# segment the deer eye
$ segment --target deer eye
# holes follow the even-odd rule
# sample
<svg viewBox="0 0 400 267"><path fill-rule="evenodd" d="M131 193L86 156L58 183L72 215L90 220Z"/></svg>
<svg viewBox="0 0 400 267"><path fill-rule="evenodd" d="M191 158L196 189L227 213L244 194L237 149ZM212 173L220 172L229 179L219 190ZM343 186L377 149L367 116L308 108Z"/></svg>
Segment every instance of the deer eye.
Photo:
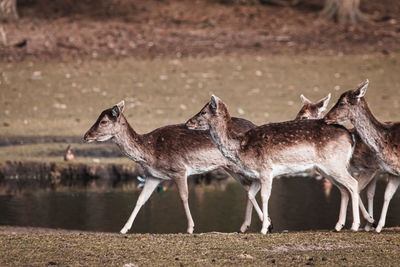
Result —
<svg viewBox="0 0 400 267"><path fill-rule="evenodd" d="M106 123L108 122L104 120L100 122L102 125L108 124Z"/></svg>
<svg viewBox="0 0 400 267"><path fill-rule="evenodd" d="M344 106L346 104L344 102L340 102L339 105L340 106Z"/></svg>

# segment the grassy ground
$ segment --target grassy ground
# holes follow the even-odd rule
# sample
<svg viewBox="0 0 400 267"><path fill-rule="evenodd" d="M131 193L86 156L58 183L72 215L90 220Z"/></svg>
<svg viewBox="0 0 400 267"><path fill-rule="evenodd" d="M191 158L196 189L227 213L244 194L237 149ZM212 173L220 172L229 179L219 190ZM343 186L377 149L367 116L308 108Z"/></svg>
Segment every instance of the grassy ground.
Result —
<svg viewBox="0 0 400 267"><path fill-rule="evenodd" d="M301 232L269 234L264 236L260 234L209 233L188 235L184 234L138 234L126 235L99 233L61 231L29 228L5 227L0 227L0 265L26 266L61 265L75 266L79 265L92 266L121 266L178 265L182 266L227 265L254 266L269 265L292 266L296 265L387 266L395 266L400 264L400 237L399 232L392 229L379 234L361 232L357 233L345 232L338 233L326 232Z"/></svg>
<svg viewBox="0 0 400 267"><path fill-rule="evenodd" d="M10 137L19 140L44 136L72 136L78 141L95 121L102 110L110 107L122 99L126 99L126 109L125 114L132 125L140 134L164 125L184 122L201 108L209 99L211 93L218 95L228 104L232 115L247 118L258 124L269 122L289 120L294 118L301 105L299 95L304 94L313 101L332 93L331 107L342 92L352 88L366 78L370 79L371 84L367 94L367 98L374 113L383 121L397 120L400 99L397 95L400 85L398 73L400 57L395 54L388 56L379 55L319 56L275 56L249 54L243 55L224 55L202 58L176 58L170 57L151 59L96 60L61 62L57 61L5 63L0 67L0 103L3 107L0 113L0 140ZM0 147L0 163L8 160L57 162L61 160L68 143L47 144ZM72 148L82 150L92 150L100 145L75 144ZM96 155L86 153L84 157L77 157L77 162L84 163L91 162ZM121 158L99 157L103 163L121 162ZM48 142L52 143L51 137Z"/></svg>
<svg viewBox="0 0 400 267"><path fill-rule="evenodd" d="M229 105L232 115L247 118L258 124L267 122L289 120L294 118L300 106L299 95L303 93L311 99L315 100L323 97L329 93L333 94L331 105L343 91L353 88L366 78L370 78L370 88L367 94L367 98L373 111L383 120L392 120L398 117L397 110L400 105L397 93L400 88L400 80L398 74L400 59L398 55L387 56L377 55L364 56L360 55L336 57L310 56L270 56L254 55L232 56L222 55L208 58L159 58L152 60L127 59L98 61L94 60L69 62L45 62L39 63L25 62L4 64L0 70L0 103L3 107L0 113L0 135L5 136L15 135L20 136L55 135L82 136L95 121L101 111L124 99L127 103L126 115L135 129L142 133L167 124L184 122L201 108L209 99L211 93L218 95Z"/></svg>

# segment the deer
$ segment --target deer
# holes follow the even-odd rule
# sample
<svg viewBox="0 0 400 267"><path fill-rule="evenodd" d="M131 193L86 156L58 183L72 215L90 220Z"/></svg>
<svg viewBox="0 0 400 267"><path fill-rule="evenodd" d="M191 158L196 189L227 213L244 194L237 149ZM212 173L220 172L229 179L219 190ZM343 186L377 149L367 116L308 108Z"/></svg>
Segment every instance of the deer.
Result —
<svg viewBox="0 0 400 267"><path fill-rule="evenodd" d="M368 203L368 213L373 219L373 203L376 187L376 178L377 174L383 172L381 168L374 152L368 148L354 129L348 129L353 136L355 143L352 157L351 157L349 170L352 175L358 182L359 193L365 188L366 188ZM314 103L308 99L303 95L299 95L302 102L302 106L295 119L297 120L308 119L320 119L324 117L324 112L329 102L331 94L328 95L328 96ZM372 225L367 222L364 228L365 231L369 231ZM361 201L359 205L363 205ZM329 183L328 179L327 183Z"/></svg>
<svg viewBox="0 0 400 267"><path fill-rule="evenodd" d="M340 231L344 225L348 199L347 191L349 190L352 200L353 223L351 227L352 231L357 232L360 224L358 182L350 174L347 169L353 150L353 140L346 128L340 125L328 125L322 119L296 120L278 123L267 124L253 128L243 133L236 132L233 126L233 122L226 105L221 99L213 95L210 100L199 112L185 123L189 130L208 130L218 150L229 160L237 165L245 174L261 184L262 211L263 215L261 234L266 234L270 224L268 208L268 203L271 192L273 178L280 175L302 172L312 169L316 169L320 172L339 188L342 194L341 205L338 222L335 227L335 231ZM374 220L368 214L365 209L361 209L364 218L372 224Z"/></svg>
<svg viewBox="0 0 400 267"><path fill-rule="evenodd" d="M93 125L86 133L83 138L85 142L102 142L112 139L126 156L142 167L146 177L145 183L134 208L128 220L119 233L125 234L129 231L140 209L146 202L160 182L167 180L173 180L177 186L184 208L188 224L187 233L193 233L194 225L188 202L188 191L187 176L204 173L220 168L224 169L248 191L248 197L245 214L245 219L239 230L244 233L249 227L251 223L252 208L254 207L260 219L265 219L255 199L255 196L260 186L258 182L249 178L234 164L224 158L214 145L207 130L194 133L186 128L185 124L169 125L154 130L146 134L139 134L134 131L123 114L125 102L121 101L111 108L104 110ZM234 129L240 133L256 126L252 122L238 118L232 118Z"/></svg>
<svg viewBox="0 0 400 267"><path fill-rule="evenodd" d="M301 93L300 97L302 104L302 106L297 114L295 118L295 120L313 119L319 119L323 118L325 112L330 100L331 96L330 92L327 96L321 99L314 103L307 98L302 94Z"/></svg>
<svg viewBox="0 0 400 267"><path fill-rule="evenodd" d="M400 183L400 154L399 150L400 142L400 122L389 122L383 123L377 120L371 111L364 97L366 93L369 83L368 79L358 85L355 89L344 92L340 97L332 109L328 112L324 118L325 122L333 125L337 124L342 125L348 121L353 125L356 133L362 141L374 155L376 162L379 166L379 169L383 170L389 174L389 178L384 195L384 201L379 221L375 229L376 233L380 233L385 224L389 204Z"/></svg>

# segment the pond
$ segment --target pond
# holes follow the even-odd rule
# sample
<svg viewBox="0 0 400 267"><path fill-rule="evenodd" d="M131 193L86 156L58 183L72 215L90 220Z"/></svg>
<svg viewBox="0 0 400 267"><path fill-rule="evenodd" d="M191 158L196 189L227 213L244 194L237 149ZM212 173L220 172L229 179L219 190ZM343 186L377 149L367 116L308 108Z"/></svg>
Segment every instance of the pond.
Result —
<svg viewBox="0 0 400 267"><path fill-rule="evenodd" d="M140 191L114 191L100 192L80 191L78 192L40 192L28 194L0 196L0 225L28 226L110 232L118 232L127 220L135 204ZM340 195L339 191L333 186L329 196L325 195L322 182L312 178L296 177L287 178L283 177L274 181L271 198L269 204L271 217L274 227L274 231L293 231L306 230L333 229L339 213ZM232 182L221 186L191 186L189 202L197 233L214 231L223 232L234 232L238 231L244 218L245 200L245 191L236 183ZM143 206L136 219L130 233L182 233L186 231L186 219L180 199L175 187L171 186L167 191L159 193L155 191L147 203ZM400 225L400 194L396 193L390 205L386 223L387 227ZM379 218L386 182L380 179L377 186L374 212L377 220ZM259 232L261 224L254 211L250 232ZM346 228L350 227L352 222L351 207L349 203Z"/></svg>

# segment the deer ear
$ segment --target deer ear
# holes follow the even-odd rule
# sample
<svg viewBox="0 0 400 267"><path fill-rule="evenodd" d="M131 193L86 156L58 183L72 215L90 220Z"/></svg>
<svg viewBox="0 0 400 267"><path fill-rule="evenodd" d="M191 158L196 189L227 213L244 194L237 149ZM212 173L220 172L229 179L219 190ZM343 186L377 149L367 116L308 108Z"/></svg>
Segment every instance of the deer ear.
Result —
<svg viewBox="0 0 400 267"><path fill-rule="evenodd" d="M210 107L214 110L217 110L217 96L216 98L213 94L211 97L210 103Z"/></svg>
<svg viewBox="0 0 400 267"><path fill-rule="evenodd" d="M125 104L125 101L123 100L121 101L117 104L116 105L118 108L121 114L123 112Z"/></svg>
<svg viewBox="0 0 400 267"><path fill-rule="evenodd" d="M312 102L306 98L302 93L300 96L300 100L301 99L303 105L308 104L310 104Z"/></svg>
<svg viewBox="0 0 400 267"><path fill-rule="evenodd" d="M319 101L318 100L317 106L320 107L320 112L322 112L326 110L330 100L331 96L330 92L327 96Z"/></svg>
<svg viewBox="0 0 400 267"><path fill-rule="evenodd" d="M119 117L120 113L120 111L118 105L115 105L111 110L112 116L116 118Z"/></svg>
<svg viewBox="0 0 400 267"><path fill-rule="evenodd" d="M369 80L367 78L363 83L359 84L357 88L354 90L355 94L355 97L360 98L361 98L366 94L366 90L367 90L369 84Z"/></svg>

